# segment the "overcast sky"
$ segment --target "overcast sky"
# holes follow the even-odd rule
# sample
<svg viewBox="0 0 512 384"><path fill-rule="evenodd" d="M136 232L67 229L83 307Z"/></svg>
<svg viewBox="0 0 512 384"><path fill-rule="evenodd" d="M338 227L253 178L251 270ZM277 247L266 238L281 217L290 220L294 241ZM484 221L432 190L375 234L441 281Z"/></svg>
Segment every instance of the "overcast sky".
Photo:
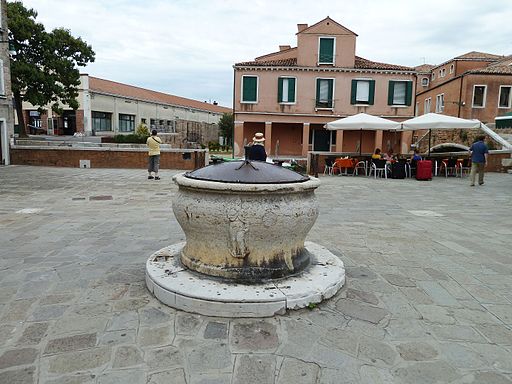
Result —
<svg viewBox="0 0 512 384"><path fill-rule="evenodd" d="M251 60L258 56L278 50L278 45L296 46L297 23L313 24L328 16L358 34L355 54L371 60L402 65L413 66L425 63L438 64L472 50L504 55L512 54L512 0L431 0L426 2L410 0L313 0L254 0L250 1L214 0L24 0L25 6L34 8L39 14L37 19L49 29L64 27L91 44L96 54L96 61L81 71L97 77L129 84L203 101L216 101L229 108L232 104L233 63Z"/></svg>

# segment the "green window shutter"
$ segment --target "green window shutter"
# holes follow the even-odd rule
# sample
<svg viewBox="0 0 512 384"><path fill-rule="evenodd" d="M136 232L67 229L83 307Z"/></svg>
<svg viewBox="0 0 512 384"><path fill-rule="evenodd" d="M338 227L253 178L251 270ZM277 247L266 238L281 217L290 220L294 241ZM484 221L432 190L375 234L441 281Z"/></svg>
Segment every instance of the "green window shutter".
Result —
<svg viewBox="0 0 512 384"><path fill-rule="evenodd" d="M319 60L319 63L333 63L334 53L334 39L330 38L320 38Z"/></svg>
<svg viewBox="0 0 512 384"><path fill-rule="evenodd" d="M328 107L331 108L333 107L333 89L334 81L333 79L329 79L328 82L329 86L328 91Z"/></svg>
<svg viewBox="0 0 512 384"><path fill-rule="evenodd" d="M256 102L257 100L257 77L253 76L244 76L243 79L243 90L242 101L247 102Z"/></svg>
<svg viewBox="0 0 512 384"><path fill-rule="evenodd" d="M375 80L370 80L369 83L369 105L374 105L375 91Z"/></svg>
<svg viewBox="0 0 512 384"><path fill-rule="evenodd" d="M409 106L411 105L412 101L412 88L413 86L412 81L407 81L406 84L406 105Z"/></svg>
<svg viewBox="0 0 512 384"><path fill-rule="evenodd" d="M316 82L316 104L314 104L318 107L319 106L320 96L320 85L321 79L317 79Z"/></svg>
<svg viewBox="0 0 512 384"><path fill-rule="evenodd" d="M289 84L288 91L288 101L294 103L295 101L295 87L296 79L294 78L289 78L288 81L288 86Z"/></svg>
<svg viewBox="0 0 512 384"><path fill-rule="evenodd" d="M394 87L395 82L393 81L389 81L388 92L388 105L393 105Z"/></svg>
<svg viewBox="0 0 512 384"><path fill-rule="evenodd" d="M278 101L280 104L283 100L283 93L282 95L283 87L283 78L278 77Z"/></svg>
<svg viewBox="0 0 512 384"><path fill-rule="evenodd" d="M351 83L351 104L356 104L356 100L357 86L357 80L352 80Z"/></svg>

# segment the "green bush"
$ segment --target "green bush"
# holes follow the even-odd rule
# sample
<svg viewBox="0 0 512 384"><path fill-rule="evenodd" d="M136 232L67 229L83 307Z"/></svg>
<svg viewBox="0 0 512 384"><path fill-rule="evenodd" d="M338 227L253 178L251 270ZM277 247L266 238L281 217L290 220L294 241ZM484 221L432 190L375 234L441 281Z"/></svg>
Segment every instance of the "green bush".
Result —
<svg viewBox="0 0 512 384"><path fill-rule="evenodd" d="M144 136L140 136L136 134L129 134L125 135L120 134L113 136L114 143L130 143L145 144L147 139L150 135Z"/></svg>
<svg viewBox="0 0 512 384"><path fill-rule="evenodd" d="M217 142L210 141L208 144L209 151L215 152L220 150L220 144Z"/></svg>

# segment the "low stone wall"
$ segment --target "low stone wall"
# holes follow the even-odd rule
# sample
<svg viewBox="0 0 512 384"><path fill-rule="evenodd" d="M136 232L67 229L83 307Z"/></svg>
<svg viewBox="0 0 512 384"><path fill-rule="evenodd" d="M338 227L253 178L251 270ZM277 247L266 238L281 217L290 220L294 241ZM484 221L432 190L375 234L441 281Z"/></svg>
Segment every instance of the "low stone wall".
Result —
<svg viewBox="0 0 512 384"><path fill-rule="evenodd" d="M127 149L111 148L84 148L62 147L34 147L12 146L10 151L11 159L11 164L16 165L54 166L63 167L80 167L80 160L89 160L91 168L139 168L143 169L147 168L148 156L146 149L132 148ZM160 169L176 169L191 170L206 166L207 151L201 150L169 149L171 150L161 150Z"/></svg>

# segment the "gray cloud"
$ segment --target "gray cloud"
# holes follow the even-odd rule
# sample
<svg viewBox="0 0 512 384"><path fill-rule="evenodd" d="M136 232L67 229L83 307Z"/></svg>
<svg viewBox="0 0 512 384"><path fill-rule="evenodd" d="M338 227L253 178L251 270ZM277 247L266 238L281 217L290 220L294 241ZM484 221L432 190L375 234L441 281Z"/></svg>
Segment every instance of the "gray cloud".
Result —
<svg viewBox="0 0 512 384"><path fill-rule="evenodd" d="M227 106L231 106L233 64L275 51L280 44L296 45L296 23L314 24L328 15L358 34L357 54L372 60L412 66L426 62L436 64L472 50L501 54L512 54L512 3L508 0L495 0L488 2L473 0L430 1L426 3L407 0L380 1L376 0L343 1L319 0L313 2L306 0L256 0L249 2L230 0L201 1L197 0L130 0L82 0L66 1L44 0L24 0L25 5L36 9L39 13L39 20L49 28L65 26L92 45L97 54L96 62L84 70L92 75L200 100L216 100Z"/></svg>

